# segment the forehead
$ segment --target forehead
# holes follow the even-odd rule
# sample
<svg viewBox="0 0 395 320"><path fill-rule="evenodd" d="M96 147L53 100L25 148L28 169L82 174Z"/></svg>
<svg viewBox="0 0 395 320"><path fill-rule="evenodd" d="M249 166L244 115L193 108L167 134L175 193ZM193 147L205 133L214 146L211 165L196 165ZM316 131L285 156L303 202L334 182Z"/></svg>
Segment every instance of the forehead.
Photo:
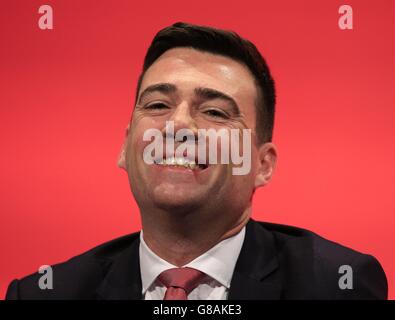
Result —
<svg viewBox="0 0 395 320"><path fill-rule="evenodd" d="M150 85L157 83L171 83L176 85L181 91L192 92L195 87L206 87L215 89L233 97L240 106L252 104L256 101L257 93L254 78L249 70L246 66L239 62L227 57L197 50L189 48L175 48L167 51L158 58L148 69L145 74L141 85L140 92Z"/></svg>

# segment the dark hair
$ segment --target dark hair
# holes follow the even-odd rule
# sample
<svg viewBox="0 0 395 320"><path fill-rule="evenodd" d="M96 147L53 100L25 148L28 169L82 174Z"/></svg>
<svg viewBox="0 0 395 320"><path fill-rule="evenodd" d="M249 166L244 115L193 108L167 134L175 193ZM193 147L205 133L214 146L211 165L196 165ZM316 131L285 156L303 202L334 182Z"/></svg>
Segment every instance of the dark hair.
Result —
<svg viewBox="0 0 395 320"><path fill-rule="evenodd" d="M264 59L254 44L231 31L222 30L210 27L189 24L178 22L159 31L154 38L146 54L144 61L143 69L138 81L136 97L136 102L143 77L148 68L165 52L170 49L178 47L189 47L198 50L229 57L246 65L254 77L258 90L258 100L256 103L256 128L258 143L268 142L272 140L275 109L275 91L274 82L271 76L270 71Z"/></svg>

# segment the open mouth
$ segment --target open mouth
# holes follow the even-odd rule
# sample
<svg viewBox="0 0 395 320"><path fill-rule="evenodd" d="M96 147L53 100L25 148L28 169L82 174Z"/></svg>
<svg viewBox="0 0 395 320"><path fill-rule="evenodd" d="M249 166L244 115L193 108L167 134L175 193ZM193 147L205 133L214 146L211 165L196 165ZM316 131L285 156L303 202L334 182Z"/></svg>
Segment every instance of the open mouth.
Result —
<svg viewBox="0 0 395 320"><path fill-rule="evenodd" d="M203 170L209 167L205 164L199 164L194 160L189 159L182 157L168 157L170 158L166 158L155 160L154 161L155 165L168 166L184 168L192 170Z"/></svg>

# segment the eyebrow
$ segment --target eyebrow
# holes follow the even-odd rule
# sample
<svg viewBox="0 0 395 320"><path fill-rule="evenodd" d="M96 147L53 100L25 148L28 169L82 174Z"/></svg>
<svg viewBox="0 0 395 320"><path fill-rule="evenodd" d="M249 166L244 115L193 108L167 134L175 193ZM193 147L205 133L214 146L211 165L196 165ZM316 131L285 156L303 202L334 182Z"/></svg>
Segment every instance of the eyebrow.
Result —
<svg viewBox="0 0 395 320"><path fill-rule="evenodd" d="M140 95L139 99L138 100L138 104L140 104L141 100L146 96L154 92L160 92L164 94L170 94L175 92L176 90L177 92L177 88L175 85L168 83L158 83L160 84L156 84L148 86Z"/></svg>
<svg viewBox="0 0 395 320"><path fill-rule="evenodd" d="M236 102L233 98L226 94L220 91L214 89L208 88L196 88L194 91L197 96L205 100L210 100L219 99L224 100L228 102L232 108L233 113L237 114L235 115L240 115L240 111L238 106Z"/></svg>
<svg viewBox="0 0 395 320"><path fill-rule="evenodd" d="M206 100L210 100L219 99L224 100L229 103L232 108L232 110L236 115L240 115L240 110L236 102L233 98L226 94L220 91L211 88L199 87L194 90L195 95L202 99ZM174 84L166 83L160 83L158 84L151 85L144 89L140 96L138 100L138 104L140 104L141 100L146 96L154 92L160 92L164 94L171 94L176 92L177 88Z"/></svg>

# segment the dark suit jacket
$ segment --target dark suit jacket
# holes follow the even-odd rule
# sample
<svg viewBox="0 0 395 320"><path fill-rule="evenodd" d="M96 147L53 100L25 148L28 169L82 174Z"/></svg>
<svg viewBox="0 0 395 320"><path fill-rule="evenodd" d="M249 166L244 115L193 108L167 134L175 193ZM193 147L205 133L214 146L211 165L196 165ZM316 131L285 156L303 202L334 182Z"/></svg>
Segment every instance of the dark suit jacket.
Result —
<svg viewBox="0 0 395 320"><path fill-rule="evenodd" d="M379 263L373 256L362 254L325 239L307 230L293 227L250 220L246 227L246 236L233 274L228 299L235 299L387 299L387 282L385 274ZM142 288L139 263L139 233L134 233L108 242L63 263L53 266L53 289L41 290L38 285L39 279L43 274L36 273L19 280L14 280L9 286L6 299L142 299ZM353 271L353 289L339 289L339 279L343 274L338 273L341 265L350 265Z"/></svg>

